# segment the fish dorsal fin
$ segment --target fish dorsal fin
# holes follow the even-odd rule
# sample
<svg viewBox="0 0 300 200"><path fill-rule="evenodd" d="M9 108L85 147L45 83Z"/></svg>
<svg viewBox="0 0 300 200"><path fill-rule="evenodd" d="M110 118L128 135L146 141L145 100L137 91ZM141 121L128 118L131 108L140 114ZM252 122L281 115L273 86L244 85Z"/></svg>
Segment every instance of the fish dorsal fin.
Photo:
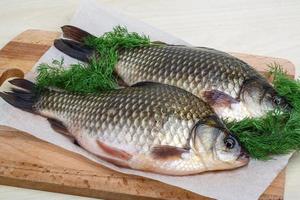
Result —
<svg viewBox="0 0 300 200"><path fill-rule="evenodd" d="M230 107L231 104L238 103L239 101L227 94L221 91L217 90L210 90L208 91L204 91L203 95L202 95L204 100L211 106L214 107Z"/></svg>
<svg viewBox="0 0 300 200"><path fill-rule="evenodd" d="M220 55L228 56L232 57L233 56L225 52L219 50L213 49L215 48L203 47L195 47L195 48L205 51L219 54Z"/></svg>
<svg viewBox="0 0 300 200"><path fill-rule="evenodd" d="M152 42L151 43L151 44L160 45L169 45L167 43L160 41L154 41Z"/></svg>
<svg viewBox="0 0 300 200"><path fill-rule="evenodd" d="M180 159L183 153L187 153L189 152L189 148L183 148L166 145L158 145L160 146L156 146L151 149L151 155L152 155L154 159L161 159L165 160L170 159Z"/></svg>
<svg viewBox="0 0 300 200"><path fill-rule="evenodd" d="M131 85L131 87L137 87L152 86L160 86L165 84L155 82L147 81L140 81L142 82L133 83L135 84Z"/></svg>

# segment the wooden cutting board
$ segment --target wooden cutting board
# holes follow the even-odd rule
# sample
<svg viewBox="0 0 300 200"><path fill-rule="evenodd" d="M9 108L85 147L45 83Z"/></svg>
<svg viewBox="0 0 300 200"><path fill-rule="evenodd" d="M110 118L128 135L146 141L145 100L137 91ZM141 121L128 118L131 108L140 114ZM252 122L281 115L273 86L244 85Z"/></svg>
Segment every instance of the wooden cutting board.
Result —
<svg viewBox="0 0 300 200"><path fill-rule="evenodd" d="M152 180L136 176L126 175L116 172L92 162L81 156L58 147L38 139L26 133L18 131L8 127L0 126L0 184L28 188L71 194L77 195L110 199L154 199L177 200L189 199L194 200L202 200L210 198L197 195L188 191ZM22 73L19 69L27 73L51 45L54 39L59 37L60 33L38 30L27 30L19 35L6 45L0 52L0 82L10 76L15 74L21 77ZM283 66L292 78L295 73L295 69L292 63L284 59L233 53L233 54L257 68L261 73L267 69L267 65L275 61ZM283 170L259 199L283 199L285 174Z"/></svg>

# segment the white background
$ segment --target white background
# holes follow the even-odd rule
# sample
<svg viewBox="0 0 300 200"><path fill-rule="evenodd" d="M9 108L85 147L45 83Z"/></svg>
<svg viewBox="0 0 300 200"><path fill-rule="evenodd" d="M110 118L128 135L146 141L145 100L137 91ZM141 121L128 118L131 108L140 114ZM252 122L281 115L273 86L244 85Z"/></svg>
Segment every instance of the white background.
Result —
<svg viewBox="0 0 300 200"><path fill-rule="evenodd" d="M224 51L239 52L263 55L286 58L293 62L295 65L300 67L300 1L294 0L285 1L273 0L266 1L260 0L253 0L249 1L239 0L215 1L193 0L105 0L98 1L121 10L126 14L135 17L174 35L196 46L204 46L213 47ZM30 28L36 28L48 30L55 30L59 31L59 27L69 21L78 4L78 0L67 0L63 1L55 0L29 0L25 1L9 0L0 0L0 47L4 46L8 41L21 32ZM10 187L4 186L0 186L0 199L42 199L46 200L63 199L79 199L79 197ZM285 199L300 199L300 155L296 155L291 160L288 166L286 184ZM297 72L300 72L300 68L297 68Z"/></svg>

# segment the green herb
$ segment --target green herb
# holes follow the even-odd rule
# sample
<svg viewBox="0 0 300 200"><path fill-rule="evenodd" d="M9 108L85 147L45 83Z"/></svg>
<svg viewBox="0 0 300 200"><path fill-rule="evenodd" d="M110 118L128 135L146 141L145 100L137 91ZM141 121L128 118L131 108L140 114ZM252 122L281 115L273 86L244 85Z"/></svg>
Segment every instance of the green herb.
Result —
<svg viewBox="0 0 300 200"><path fill-rule="evenodd" d="M37 85L41 88L50 86L60 88L72 92L90 93L113 89L117 87L116 81L113 75L114 68L117 62L118 57L117 50L123 48L132 48L140 46L146 46L150 45L150 41L149 37L140 35L136 33L129 33L126 28L119 26L114 28L112 32L108 32L99 37L88 37L85 42L87 45L96 49L98 53L97 57L92 58L88 64L81 64L83 63L73 64L67 68L63 67L63 61L54 60L51 64L43 63L38 66L38 70Z"/></svg>
<svg viewBox="0 0 300 200"><path fill-rule="evenodd" d="M38 70L37 85L39 88L52 87L63 89L67 91L74 92L89 93L97 91L109 90L115 88L117 85L113 77L110 69L102 66L94 62L90 64L71 64L67 70L63 65L63 58L61 61L55 60L50 64L43 63L39 65Z"/></svg>
<svg viewBox="0 0 300 200"><path fill-rule="evenodd" d="M266 116L259 118L247 118L238 122L234 121L226 124L229 129L238 136L241 143L247 150L252 158L263 160L270 159L272 155L286 154L300 149L300 84L299 80L291 80L286 74L278 65L273 65L271 68L270 73L273 77L273 84L278 93L288 99L294 109L289 113L276 110L269 112Z"/></svg>

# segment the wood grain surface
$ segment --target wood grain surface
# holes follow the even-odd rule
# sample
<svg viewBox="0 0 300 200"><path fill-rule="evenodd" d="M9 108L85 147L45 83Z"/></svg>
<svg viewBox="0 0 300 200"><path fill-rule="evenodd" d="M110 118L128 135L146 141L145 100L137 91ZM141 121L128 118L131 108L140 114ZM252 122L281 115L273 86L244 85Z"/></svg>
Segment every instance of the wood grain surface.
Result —
<svg viewBox="0 0 300 200"><path fill-rule="evenodd" d="M195 194L182 189L171 186L152 180L136 176L125 175L111 170L94 163L79 155L70 152L56 146L40 140L26 133L21 132L8 127L0 126L0 184L50 191L101 198L114 199L185 199L210 199ZM7 74L7 70L13 68L17 69L18 76L22 76L21 70L27 73L45 51L52 45L52 41L60 35L56 32L50 32L38 30L28 30L18 36L0 50L0 80L2 75L9 76L15 73ZM292 77L295 73L293 64L285 59L270 58L258 56L232 53L262 71L270 61L275 61L285 67ZM261 199L283 199L285 174L283 170L261 197Z"/></svg>

